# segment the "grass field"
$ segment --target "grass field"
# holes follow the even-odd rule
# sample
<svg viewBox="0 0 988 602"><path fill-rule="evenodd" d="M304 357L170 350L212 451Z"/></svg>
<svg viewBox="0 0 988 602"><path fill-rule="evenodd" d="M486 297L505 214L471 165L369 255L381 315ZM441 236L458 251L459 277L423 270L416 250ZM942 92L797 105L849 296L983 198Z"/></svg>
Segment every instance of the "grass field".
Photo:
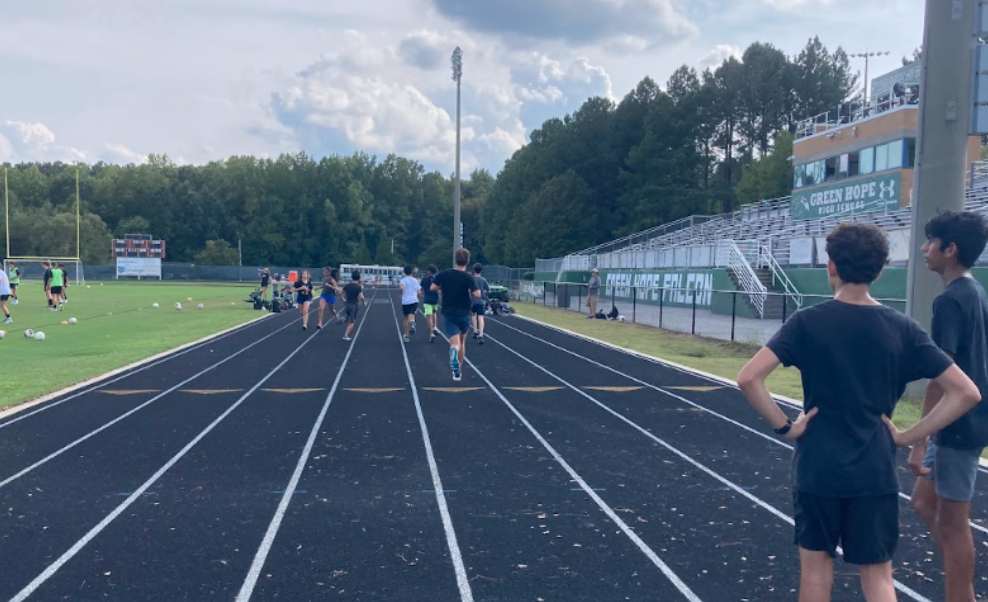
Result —
<svg viewBox="0 0 988 602"><path fill-rule="evenodd" d="M29 400L258 317L261 313L247 308L243 301L252 289L251 285L214 285L129 282L89 283L89 287L73 286L68 289L69 301L62 312L49 312L39 281L27 281L21 284L19 305L8 304L14 323L0 326L7 334L0 344L0 408ZM46 341L27 340L23 336L24 329L45 332ZM71 317L77 318L77 325L62 325ZM173 305L182 302L183 310L178 312ZM205 304L202 312L195 307L199 302ZM160 309L151 309L154 302L160 303Z"/></svg>
<svg viewBox="0 0 988 602"><path fill-rule="evenodd" d="M610 321L585 320L585 316L570 311L545 307L534 304L517 303L513 306L519 314L528 317L612 344L689 367L735 381L741 368L759 350L758 346L742 343L734 343L686 335L635 324L621 324ZM801 401L803 397L799 371L792 368L781 368L770 376L767 384L771 392ZM905 398L898 405L892 420L901 428L910 426L919 420L921 413L921 401Z"/></svg>

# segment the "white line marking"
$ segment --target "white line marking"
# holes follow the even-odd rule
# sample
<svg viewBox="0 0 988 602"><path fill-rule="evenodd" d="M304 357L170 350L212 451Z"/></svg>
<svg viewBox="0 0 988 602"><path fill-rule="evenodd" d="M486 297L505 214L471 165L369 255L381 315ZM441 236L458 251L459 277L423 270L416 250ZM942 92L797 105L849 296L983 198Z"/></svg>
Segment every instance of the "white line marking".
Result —
<svg viewBox="0 0 988 602"><path fill-rule="evenodd" d="M263 337L220 361L188 378L137 406L100 427L83 436L0 482L0 489L34 470L130 416L180 388L188 383L222 365L272 336L296 323L300 319L296 319L288 324Z"/></svg>
<svg viewBox="0 0 988 602"><path fill-rule="evenodd" d="M366 309L341 366L338 372L321 411L312 429L289 483L286 487L272 520L264 536L236 599L237 602L245 602L250 599L264 564L276 537L305 467L310 456L320 429L337 390L343 374L377 294L376 290Z"/></svg>
<svg viewBox="0 0 988 602"><path fill-rule="evenodd" d="M665 448L677 456L731 489L790 525L794 524L793 519L773 506L702 464L618 412L612 409L581 389L494 338L488 336L489 339L585 398L610 414ZM919 602L931 602L927 599L906 586L896 581L894 586ZM843 553L839 547L838 552Z"/></svg>
<svg viewBox="0 0 988 602"><path fill-rule="evenodd" d="M169 470L210 432L235 410L252 394L286 364L317 335L319 331L307 338L271 371L203 430L137 489L130 496L53 563L10 600L10 602L22 602L31 595L96 537L114 520L124 512Z"/></svg>
<svg viewBox="0 0 988 602"><path fill-rule="evenodd" d="M0 424L0 430L36 414L53 408L73 399L117 382L195 350L252 327L268 316L262 316L254 320L204 338L122 367L100 375L89 380L46 395L38 399L0 410L0 419L26 410L31 407L45 403L62 395L74 393L70 396ZM99 383L83 391L78 390L94 383ZM119 374L116 378L102 382L102 380Z"/></svg>
<svg viewBox="0 0 988 602"><path fill-rule="evenodd" d="M465 361L510 410L528 429L570 476L622 531L676 587L689 602L700 602L700 599L672 570L615 512L584 480L551 445L489 380L471 360L465 357ZM443 338L449 339L443 334Z"/></svg>
<svg viewBox="0 0 988 602"><path fill-rule="evenodd" d="M790 450L794 450L792 446L781 440L761 432L724 415L667 390L625 373L612 367L581 355L575 352L547 341L498 321L500 325L561 351L647 387L719 418L770 442ZM988 535L988 528L972 521L968 521L972 529ZM910 496L902 492L898 492L899 497L908 501Z"/></svg>
<svg viewBox="0 0 988 602"><path fill-rule="evenodd" d="M408 377L427 455L437 502L440 512L448 546L453 562L462 602L473 602L473 596L457 539L448 508L442 483L435 458L427 426L421 406L416 383L410 364L406 348L402 340L402 333L392 299L389 294L394 319Z"/></svg>

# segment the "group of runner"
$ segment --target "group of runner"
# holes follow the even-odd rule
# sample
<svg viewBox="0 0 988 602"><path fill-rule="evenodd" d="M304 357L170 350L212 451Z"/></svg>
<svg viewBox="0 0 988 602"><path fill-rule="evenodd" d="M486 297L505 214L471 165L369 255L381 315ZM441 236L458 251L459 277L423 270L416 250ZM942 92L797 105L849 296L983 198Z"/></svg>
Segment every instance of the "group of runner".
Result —
<svg viewBox="0 0 988 602"><path fill-rule="evenodd" d="M41 264L44 268L43 283L48 306L51 311L61 310L67 301L68 278L64 269L60 263L45 261ZM14 261L9 261L7 271L0 270L0 310L4 314L3 324L9 324L13 322L8 304L19 305L18 291L22 274L21 270Z"/></svg>
<svg viewBox="0 0 988 602"><path fill-rule="evenodd" d="M892 561L899 537L899 484L896 471L896 448L912 447L908 464L917 478L910 503L928 527L944 560L945 601L974 602L975 550L970 525L970 511L981 454L988 442L988 383L988 297L970 271L988 243L988 224L979 213L946 211L926 224L923 252L928 268L939 275L947 288L934 302L931 334L927 334L914 320L874 299L868 291L889 260L889 242L883 230L871 224L842 223L827 237L828 275L834 299L795 313L741 371L737 381L752 406L771 424L776 433L794 442L793 489L796 544L799 548L801 571L799 600L808 602L830 600L837 550L842 547L844 560L859 567L863 593L868 602L895 600ZM790 421L766 389L766 378L781 365L800 369L804 393L804 411ZM889 418L910 382L928 379L922 420L901 433Z"/></svg>

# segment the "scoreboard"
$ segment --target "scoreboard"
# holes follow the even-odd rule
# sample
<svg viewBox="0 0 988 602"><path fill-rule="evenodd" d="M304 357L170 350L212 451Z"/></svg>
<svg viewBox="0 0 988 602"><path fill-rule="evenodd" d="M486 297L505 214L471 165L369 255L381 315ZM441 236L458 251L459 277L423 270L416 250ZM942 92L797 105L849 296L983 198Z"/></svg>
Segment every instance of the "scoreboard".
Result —
<svg viewBox="0 0 988 602"><path fill-rule="evenodd" d="M112 242L112 256L116 258L130 258L163 259L165 256L165 242L162 240L154 240L151 235L143 234L128 234L122 239L114 239Z"/></svg>

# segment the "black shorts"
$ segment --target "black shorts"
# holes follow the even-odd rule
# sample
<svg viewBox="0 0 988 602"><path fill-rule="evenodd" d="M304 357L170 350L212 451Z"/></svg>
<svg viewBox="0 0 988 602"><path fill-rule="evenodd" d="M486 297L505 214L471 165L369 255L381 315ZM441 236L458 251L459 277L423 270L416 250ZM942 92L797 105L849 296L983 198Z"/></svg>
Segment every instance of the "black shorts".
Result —
<svg viewBox="0 0 988 602"><path fill-rule="evenodd" d="M12 283L11 282L10 287L13 290L11 291L16 291L19 285L19 283Z"/></svg>
<svg viewBox="0 0 988 602"><path fill-rule="evenodd" d="M359 306L355 304L346 304L342 316L342 318L344 321L352 323L356 321L359 311Z"/></svg>
<svg viewBox="0 0 988 602"><path fill-rule="evenodd" d="M5 302L12 296L10 295L0 295L0 301Z"/></svg>
<svg viewBox="0 0 988 602"><path fill-rule="evenodd" d="M478 303L474 303L472 306L472 313L476 315L484 315L486 312L486 302L482 302Z"/></svg>
<svg viewBox="0 0 988 602"><path fill-rule="evenodd" d="M49 288L52 295L61 295L62 291L62 287L57 287L53 286Z"/></svg>
<svg viewBox="0 0 988 602"><path fill-rule="evenodd" d="M402 307L403 315L405 316L414 315L417 311L418 303L413 303L409 304L403 304Z"/></svg>
<svg viewBox="0 0 988 602"><path fill-rule="evenodd" d="M825 497L794 490L795 544L810 551L824 551L836 558L836 549L839 544L843 548L843 559L850 564L860 565L879 564L892 560L899 537L899 503L897 494L848 498Z"/></svg>

